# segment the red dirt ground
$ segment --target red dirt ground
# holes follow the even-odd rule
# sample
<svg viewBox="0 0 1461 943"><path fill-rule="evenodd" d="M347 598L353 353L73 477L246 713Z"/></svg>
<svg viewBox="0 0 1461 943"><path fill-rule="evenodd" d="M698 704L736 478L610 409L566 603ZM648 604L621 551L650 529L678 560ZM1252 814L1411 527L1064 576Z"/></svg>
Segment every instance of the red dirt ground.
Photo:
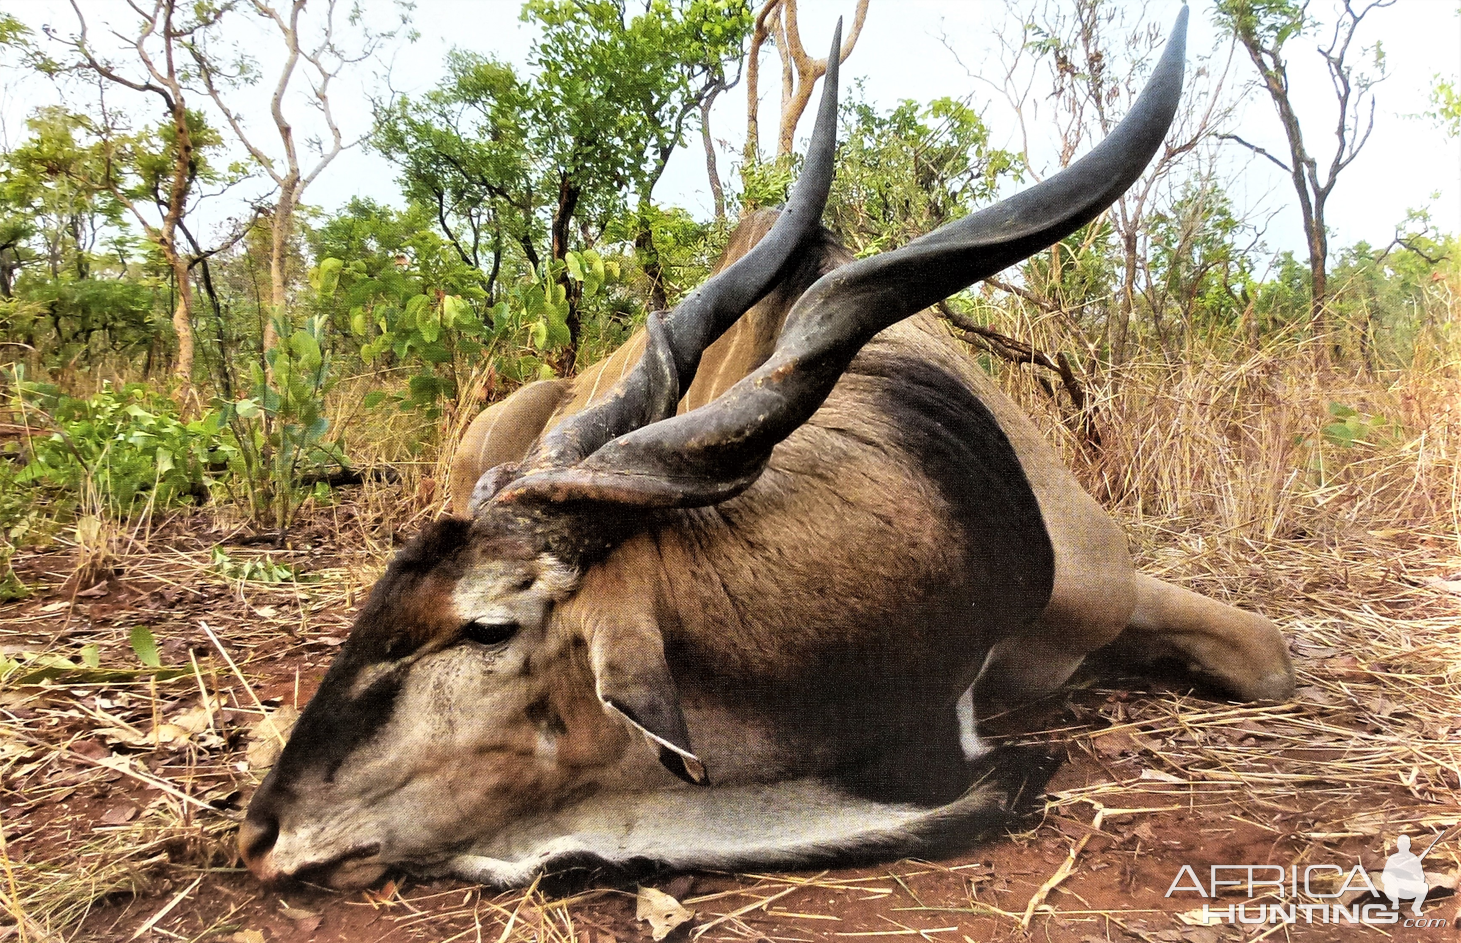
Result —
<svg viewBox="0 0 1461 943"><path fill-rule="evenodd" d="M149 624L166 665L191 666L225 701L211 732L162 750L119 741L113 719L141 729L201 703L196 676L158 683L0 687L0 810L10 894L28 903L27 940L118 941L134 938L161 940L316 941L580 940L595 943L649 939L648 927L635 920L634 889L596 889L563 899L517 891L498 895L456 882L393 881L376 891L344 895L308 888L266 890L238 866L231 831L259 776L245 761L248 733L260 715L199 625L205 620L239 661L265 707L306 702L349 626L351 591L365 584L379 560L326 554L324 535L298 537L293 551L272 554L327 579L297 586L233 583L209 569L206 552L218 537L179 529L168 539L174 558L148 556L99 588L68 586L69 558L57 552L21 557L16 569L39 593L0 610L6 652L51 650L74 656L83 644L96 643L103 667L136 664L126 641L132 625ZM1019 835L984 844L950 860L778 875L672 874L652 883L697 912L671 940L929 940L1162 941L1395 939L1461 940L1461 913L1452 890L1437 887L1425 914L1451 927L1192 926L1178 915L1200 909L1205 899L1188 890L1166 895L1183 864L1206 878L1209 864L1330 864L1382 869L1390 835L1334 827L1388 809L1399 822L1457 813L1455 795L1419 794L1398 777L1390 788L1355 791L1306 785L1252 792L1233 782L1190 782L1163 770L1161 742L1143 733L1091 734L1139 718L1162 693L1130 694L1094 684L1042 709L1039 720L1068 759L1048 788L1056 800ZM1226 733L1251 746L1254 769L1282 769L1287 746L1266 744L1261 716ZM1020 922L1033 895L1072 859L1073 865L1023 929ZM91 902L63 911L53 904L64 892ZM1215 905L1254 903L1240 887ZM240 559L262 550L232 545L226 552ZM12 913L0 939L19 937ZM1454 834L1441 866L1455 866ZM1091 826L1098 808L1106 809L1100 829Z"/></svg>

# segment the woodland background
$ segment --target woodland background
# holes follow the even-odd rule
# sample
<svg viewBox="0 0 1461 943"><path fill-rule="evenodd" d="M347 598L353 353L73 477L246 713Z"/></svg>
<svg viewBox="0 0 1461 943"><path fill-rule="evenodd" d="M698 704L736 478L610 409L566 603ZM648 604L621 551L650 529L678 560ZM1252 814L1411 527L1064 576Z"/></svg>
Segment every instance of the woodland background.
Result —
<svg viewBox="0 0 1461 943"><path fill-rule="evenodd" d="M310 206L307 189L348 145L332 115L332 81L376 65L412 32L409 5L389 31L372 30L342 4L199 3L140 6L122 52L101 53L80 6L72 29L37 35L9 16L0 25L7 68L40 70L65 87L67 104L36 108L0 163L0 390L6 410L0 480L0 593L25 593L6 561L25 544L73 540L101 560L118 536L180 506L205 506L283 540L300 507L329 505L336 488L372 476L400 483L424 507L440 501L441 465L465 420L527 380L572 373L620 344L649 308L667 308L704 278L741 210L779 203L795 175L794 130L825 64L803 50L793 3L525 3L520 17L536 31L528 71L477 53L450 51L441 85L411 97L382 84L363 141L396 168L403 208L357 199L335 209ZM1219 514L1201 481L1148 464L1175 458L1151 434L1186 443L1216 437L1267 468L1228 514L1256 521L1295 488L1328 488L1382 452L1415 443L1450 406L1425 391L1447 385L1455 367L1455 236L1434 231L1423 206L1399 221L1389 245L1328 246L1325 203L1367 141L1386 61L1364 31L1387 3L1318 10L1280 0L1224 0L1208 12L1226 32L1225 48L1194 53L1183 115L1150 171L1108 214L1049 251L949 301L944 314L993 371L1022 387L1106 500L1156 502L1183 515ZM997 149L970 96L876 108L848 84L829 225L860 255L895 247L1041 176L1024 149ZM980 75L1017 109L1048 85L1063 165L1105 135L1138 90L1166 28L1125 5L1085 0L1011 13L1002 41L1008 55ZM1282 166L1294 179L1292 210L1303 216L1308 253L1269 252L1262 219L1246 219L1227 195L1217 156L1239 150ZM653 196L672 152L704 145L715 214L704 220ZM718 167L708 109L718 96L745 93L751 142L731 168ZM1299 114L1288 93L1288 58L1318 55L1335 83L1328 114ZM1240 96L1269 97L1291 147L1277 154L1249 143L1229 119ZM228 38L232 22L262 17L286 55L275 73ZM274 185L238 219L199 224L200 207L253 177ZM759 92L780 84L782 103L774 154L756 146ZM1427 120L1458 131L1454 78L1437 76ZM1283 434L1265 432L1262 414L1213 416L1220 397L1238 414L1281 403ZM868 12L866 0L850 13L844 54L851 53ZM781 74L758 74L768 48L780 53ZM1232 465L1231 457L1192 469L1197 477ZM272 125L241 116L261 113L270 98Z"/></svg>

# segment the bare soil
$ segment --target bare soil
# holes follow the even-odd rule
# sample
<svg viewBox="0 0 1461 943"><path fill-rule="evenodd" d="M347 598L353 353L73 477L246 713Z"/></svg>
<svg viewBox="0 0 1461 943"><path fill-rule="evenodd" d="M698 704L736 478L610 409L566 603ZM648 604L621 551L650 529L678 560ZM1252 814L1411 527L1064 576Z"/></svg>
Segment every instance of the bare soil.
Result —
<svg viewBox="0 0 1461 943"><path fill-rule="evenodd" d="M652 883L696 912L670 939L1024 941L1461 940L1461 913L1452 887L1434 887L1424 915L1449 927L1266 924L1252 927L1193 925L1201 908L1278 902L1238 886L1212 902L1187 889L1168 893L1184 864L1205 882L1211 865L1335 865L1378 872L1401 832L1421 844L1461 819L1461 718L1454 699L1461 666L1461 597L1421 584L1455 567L1415 565L1422 547L1389 574L1390 588L1354 587L1345 611L1319 608L1308 591L1261 600L1292 638L1302 687L1293 705L1238 705L1202 699L1177 686L1090 678L1011 723L1023 741L1040 740L1067 757L1026 830L946 860L786 874L668 874ZM260 547L199 517L178 519L149 536L146 553L121 554L112 576L89 587L75 584L73 554L58 549L18 556L17 571L36 593L0 608L0 642L6 656L47 651L73 659L94 643L102 669L139 667L128 638L136 625L149 626L164 666L187 669L175 678L96 682L80 670L35 683L0 683L1 939L89 941L154 940L280 941L649 940L649 927L635 919L635 887L535 888L498 894L456 882L421 883L401 876L372 891L345 895L312 888L264 889L238 864L232 834L261 772L248 761L262 713L306 703L349 628L354 604L384 564L389 542L344 553L340 508L299 529L287 548ZM211 555L217 546L234 562L263 558L292 565L301 583L236 580ZM1456 882L1461 829L1453 828L1426 860L1427 871ZM219 699L198 728L204 689ZM1375 902L1355 891L1346 902Z"/></svg>

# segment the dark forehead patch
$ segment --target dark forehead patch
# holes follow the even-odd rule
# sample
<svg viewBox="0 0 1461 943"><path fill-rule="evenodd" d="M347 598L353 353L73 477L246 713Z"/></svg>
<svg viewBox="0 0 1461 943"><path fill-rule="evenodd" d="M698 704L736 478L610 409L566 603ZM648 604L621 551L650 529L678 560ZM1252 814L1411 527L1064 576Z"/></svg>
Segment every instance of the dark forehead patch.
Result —
<svg viewBox="0 0 1461 943"><path fill-rule="evenodd" d="M451 608L451 593L469 563L471 522L445 518L427 525L391 562L382 578L376 583L341 653L341 660L350 662L357 670L368 664L405 657L440 633L457 628Z"/></svg>

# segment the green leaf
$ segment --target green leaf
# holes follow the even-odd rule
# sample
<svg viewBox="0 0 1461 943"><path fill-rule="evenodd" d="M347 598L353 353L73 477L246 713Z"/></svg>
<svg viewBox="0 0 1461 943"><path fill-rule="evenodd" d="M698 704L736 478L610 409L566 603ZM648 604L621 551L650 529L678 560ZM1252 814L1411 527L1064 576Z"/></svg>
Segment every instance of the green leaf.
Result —
<svg viewBox="0 0 1461 943"><path fill-rule="evenodd" d="M130 644L137 658L144 666L152 668L160 668L161 664L154 638L149 628L145 625L137 625L130 632Z"/></svg>
<svg viewBox="0 0 1461 943"><path fill-rule="evenodd" d="M456 295L447 295L442 299L441 312L441 323L444 328L451 329L459 320L467 320L471 315L471 311L466 302Z"/></svg>
<svg viewBox="0 0 1461 943"><path fill-rule="evenodd" d="M438 309L428 309L418 316L418 330L422 337L429 343L434 343L440 336L442 312Z"/></svg>
<svg viewBox="0 0 1461 943"><path fill-rule="evenodd" d="M448 362L451 358L451 352L442 343L432 342L421 346L418 351L423 360L434 365Z"/></svg>
<svg viewBox="0 0 1461 943"><path fill-rule="evenodd" d="M332 296L337 286L340 274L344 265L343 260L331 257L321 260L311 281L318 295L322 298L328 298Z"/></svg>
<svg viewBox="0 0 1461 943"><path fill-rule="evenodd" d="M406 303L402 317L402 325L408 329L419 327L423 315L429 307L429 299L425 294L412 296Z"/></svg>
<svg viewBox="0 0 1461 943"><path fill-rule="evenodd" d="M84 646L81 650L80 655L82 662L86 667L93 668L98 668L100 663L99 652L98 646L93 642Z"/></svg>
<svg viewBox="0 0 1461 943"><path fill-rule="evenodd" d="M583 252L583 257L588 266L585 273L583 289L585 295L590 296L597 294L604 284L606 271L602 257L595 251L590 249Z"/></svg>
<svg viewBox="0 0 1461 943"><path fill-rule="evenodd" d="M365 337L369 334L370 321L363 307L358 306L352 309L351 314L350 321L352 333L359 337Z"/></svg>
<svg viewBox="0 0 1461 943"><path fill-rule="evenodd" d="M160 682L187 675L187 669L178 668L170 669L102 669L83 664L79 665L61 656L46 654L22 654L21 659L0 659L0 677L7 686L33 685L48 681L79 685L94 684L125 683L143 678L154 678Z"/></svg>
<svg viewBox="0 0 1461 943"><path fill-rule="evenodd" d="M322 362L322 354L319 344L311 334L305 331L298 331L290 336L290 346L297 359L300 370L307 373L317 370Z"/></svg>
<svg viewBox="0 0 1461 943"><path fill-rule="evenodd" d="M436 377L429 374L422 374L411 377L408 383L411 399L418 404L428 404L435 401L442 391L441 381Z"/></svg>
<svg viewBox="0 0 1461 943"><path fill-rule="evenodd" d="M385 391L376 390L369 393L364 397L363 404L365 408L372 409L378 406L388 395Z"/></svg>
<svg viewBox="0 0 1461 943"><path fill-rule="evenodd" d="M1336 402L1331 401L1328 405L1328 411L1330 415L1341 419L1345 419L1358 416L1359 414L1356 410L1346 405Z"/></svg>
<svg viewBox="0 0 1461 943"><path fill-rule="evenodd" d="M1334 423L1324 427L1323 432L1324 438L1332 444L1344 447L1352 446L1358 437L1358 430L1345 423Z"/></svg>

